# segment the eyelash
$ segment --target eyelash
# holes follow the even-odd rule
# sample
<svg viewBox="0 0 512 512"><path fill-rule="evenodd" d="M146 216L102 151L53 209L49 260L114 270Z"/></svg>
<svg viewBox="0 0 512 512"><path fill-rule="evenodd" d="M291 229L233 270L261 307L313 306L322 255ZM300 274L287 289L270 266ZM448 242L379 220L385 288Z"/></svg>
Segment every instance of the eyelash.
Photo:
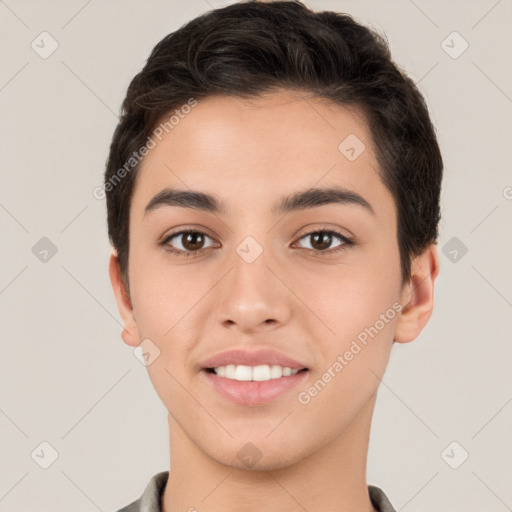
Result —
<svg viewBox="0 0 512 512"><path fill-rule="evenodd" d="M333 235L341 240L343 244L331 250L319 251L312 249L306 249L304 250L313 252L317 255L322 256L337 254L348 249L356 244L354 240L334 230L329 230L323 229L310 232L303 235L298 239L299 241L309 236L320 233ZM210 238L207 234L196 229L185 229L172 234L165 238L160 244L168 252L180 257L187 258L200 253L204 250L211 248L201 249L195 251L185 251L176 249L169 245L168 244L172 239L181 235L192 233L205 235Z"/></svg>

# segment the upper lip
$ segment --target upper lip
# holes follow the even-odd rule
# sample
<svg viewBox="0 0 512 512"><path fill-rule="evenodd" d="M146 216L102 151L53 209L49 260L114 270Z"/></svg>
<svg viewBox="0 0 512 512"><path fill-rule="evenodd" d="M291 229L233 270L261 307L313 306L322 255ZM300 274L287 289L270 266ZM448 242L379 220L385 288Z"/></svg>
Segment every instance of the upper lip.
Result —
<svg viewBox="0 0 512 512"><path fill-rule="evenodd" d="M230 364L239 365L255 366L262 365L279 365L283 367L300 370L306 368L306 365L286 355L272 349L255 349L251 350L239 348L234 348L212 356L204 360L201 364L202 368L214 368Z"/></svg>

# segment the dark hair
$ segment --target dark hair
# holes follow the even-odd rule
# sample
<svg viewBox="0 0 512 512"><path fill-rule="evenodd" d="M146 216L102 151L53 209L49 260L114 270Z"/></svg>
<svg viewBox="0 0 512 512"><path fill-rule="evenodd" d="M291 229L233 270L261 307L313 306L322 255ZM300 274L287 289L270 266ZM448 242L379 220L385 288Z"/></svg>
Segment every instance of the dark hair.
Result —
<svg viewBox="0 0 512 512"><path fill-rule="evenodd" d="M113 136L104 177L107 202L109 239L117 251L123 279L128 286L129 220L130 207L140 160L132 160L165 115L188 103L191 97L198 100L215 95L229 95L248 98L283 88L308 92L340 105L358 107L364 114L372 135L381 178L393 196L396 206L402 277L404 282L410 278L411 258L422 253L430 243L437 243L443 161L424 99L413 82L393 63L387 43L381 35L359 24L350 15L331 12L314 12L298 1L250 2L237 3L202 14L167 36L155 46L144 68L131 81L122 105L120 121Z"/></svg>

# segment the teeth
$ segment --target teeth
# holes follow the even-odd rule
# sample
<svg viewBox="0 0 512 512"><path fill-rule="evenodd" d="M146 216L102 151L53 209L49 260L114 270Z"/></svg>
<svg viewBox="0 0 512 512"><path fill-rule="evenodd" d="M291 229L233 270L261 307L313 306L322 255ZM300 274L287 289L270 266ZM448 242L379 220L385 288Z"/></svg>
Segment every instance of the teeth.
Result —
<svg viewBox="0 0 512 512"><path fill-rule="evenodd" d="M279 365L262 365L253 367L251 366L228 364L230 365L220 366L214 369L215 373L219 376L234 380L243 381L266 381L296 374L299 370L288 367L283 367Z"/></svg>

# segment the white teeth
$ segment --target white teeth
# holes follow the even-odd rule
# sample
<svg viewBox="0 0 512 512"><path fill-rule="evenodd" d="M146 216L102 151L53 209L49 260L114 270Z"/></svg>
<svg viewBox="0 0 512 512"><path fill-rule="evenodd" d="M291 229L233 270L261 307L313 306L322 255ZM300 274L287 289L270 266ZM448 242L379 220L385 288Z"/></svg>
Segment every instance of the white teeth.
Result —
<svg viewBox="0 0 512 512"><path fill-rule="evenodd" d="M270 368L270 378L273 379L282 377L282 367L281 367L278 365L272 365Z"/></svg>
<svg viewBox="0 0 512 512"><path fill-rule="evenodd" d="M235 380L244 381L248 381L252 380L252 369L250 366L238 365L236 367L235 376Z"/></svg>
<svg viewBox="0 0 512 512"><path fill-rule="evenodd" d="M236 369L235 365L231 364L225 367L225 377L231 379L235 379L235 373Z"/></svg>
<svg viewBox="0 0 512 512"><path fill-rule="evenodd" d="M283 367L279 365L261 365L253 367L245 365L238 365L231 364L217 367L214 370L218 376L240 381L265 381L295 374L300 370Z"/></svg>
<svg viewBox="0 0 512 512"><path fill-rule="evenodd" d="M270 367L267 365L260 365L262 366L257 366L253 368L252 369L252 380L257 381L265 381L270 379L271 378L271 374Z"/></svg>

